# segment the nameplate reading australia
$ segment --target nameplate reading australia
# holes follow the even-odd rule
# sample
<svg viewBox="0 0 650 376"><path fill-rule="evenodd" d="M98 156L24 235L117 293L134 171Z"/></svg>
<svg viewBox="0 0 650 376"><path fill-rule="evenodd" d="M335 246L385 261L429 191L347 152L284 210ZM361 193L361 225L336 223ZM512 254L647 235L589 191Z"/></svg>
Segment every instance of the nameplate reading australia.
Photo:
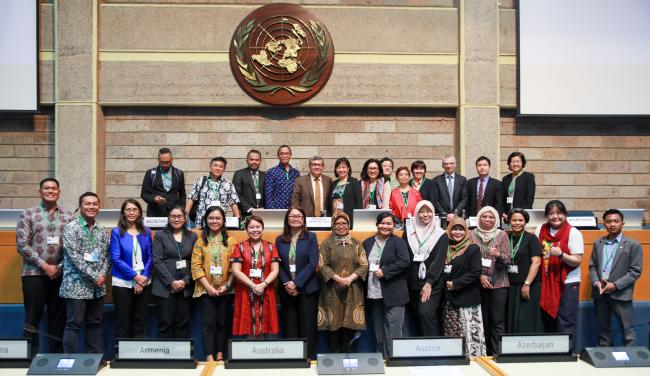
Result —
<svg viewBox="0 0 650 376"><path fill-rule="evenodd" d="M118 340L119 359L123 360L127 359L136 360L155 360L159 359L172 360L186 360L191 359L192 341L164 341L148 340L144 341L130 340Z"/></svg>
<svg viewBox="0 0 650 376"><path fill-rule="evenodd" d="M235 79L241 88L253 99L265 104L285 106L298 104L310 100L324 87L332 72L334 60L334 49L331 37L325 25L313 14L299 5L278 3L266 5L256 9L243 19L236 29L231 42L229 56L231 69Z"/></svg>
<svg viewBox="0 0 650 376"><path fill-rule="evenodd" d="M7 339L2 339L0 342L0 359L28 359L28 341L20 339L15 340Z"/></svg>
<svg viewBox="0 0 650 376"><path fill-rule="evenodd" d="M306 226L309 228L330 228L331 226L331 217L307 217L306 220Z"/></svg>
<svg viewBox="0 0 650 376"><path fill-rule="evenodd" d="M505 335L501 336L501 342L500 355L544 354L569 353L571 349L570 344L570 335L566 334L558 334L556 335Z"/></svg>
<svg viewBox="0 0 650 376"><path fill-rule="evenodd" d="M231 351L230 360L280 360L301 359L305 359L305 341L301 340L271 341L260 341L232 340L231 345Z"/></svg>
<svg viewBox="0 0 650 376"><path fill-rule="evenodd" d="M392 354L393 358L444 357L452 357L463 356L463 339L458 337L450 338L409 338L393 339Z"/></svg>
<svg viewBox="0 0 650 376"><path fill-rule="evenodd" d="M162 228L166 226L168 222L168 218L166 217L147 217L143 218L143 225L147 227L154 228Z"/></svg>

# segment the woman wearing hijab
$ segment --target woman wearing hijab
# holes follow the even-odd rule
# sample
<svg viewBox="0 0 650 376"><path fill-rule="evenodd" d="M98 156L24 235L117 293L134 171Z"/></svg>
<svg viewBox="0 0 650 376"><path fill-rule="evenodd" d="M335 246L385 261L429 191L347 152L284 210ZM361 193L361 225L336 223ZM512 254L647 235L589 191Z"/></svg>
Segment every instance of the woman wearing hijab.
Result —
<svg viewBox="0 0 650 376"><path fill-rule="evenodd" d="M350 222L348 215L343 212L338 212L332 216L332 235L322 242L320 248L320 276L323 282L320 292L317 322L318 330L327 331L330 350L334 352L350 351L348 344L354 336L356 331L365 330L365 318L363 282L368 274L368 264L365 251L360 242L350 236L349 230Z"/></svg>
<svg viewBox="0 0 650 376"><path fill-rule="evenodd" d="M433 204L429 201L425 200L419 202L416 207L414 220L408 222L403 236L407 241L411 262L407 279L410 298L410 308L417 336L441 336L440 306L444 289L443 273L445 262L445 255L450 241L435 219L435 212Z"/></svg>
<svg viewBox="0 0 650 376"><path fill-rule="evenodd" d="M496 209L485 205L477 214L478 227L470 232L470 240L479 246L481 253L482 273L480 277L481 288L481 304L484 323L484 330L487 341L487 348L488 356L497 353L498 349L499 336L505 332L505 316L509 285L507 267L510 263L510 252L508 236L505 232L499 229L499 215Z"/></svg>
<svg viewBox="0 0 650 376"><path fill-rule="evenodd" d="M481 259L481 254L479 246L470 242L466 221L458 216L448 224L447 233L449 243L444 270L446 293L446 301L444 309L444 332L445 336L465 337L466 354L473 357L486 355L485 340L481 308L480 277L482 272Z"/></svg>
<svg viewBox="0 0 650 376"><path fill-rule="evenodd" d="M578 302L581 274L580 265L584 249L584 244L582 234L567 222L567 210L564 204L558 200L552 200L546 204L545 211L547 222L536 229L536 234L541 244L543 257L542 262L542 289L540 305L544 313L544 322L547 332L571 333L574 352L576 349Z"/></svg>

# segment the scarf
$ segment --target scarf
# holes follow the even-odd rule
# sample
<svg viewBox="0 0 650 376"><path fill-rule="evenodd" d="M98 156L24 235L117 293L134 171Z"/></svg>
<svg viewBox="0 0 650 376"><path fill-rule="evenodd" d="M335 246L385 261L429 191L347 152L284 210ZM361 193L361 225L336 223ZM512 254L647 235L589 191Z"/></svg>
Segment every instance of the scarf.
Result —
<svg viewBox="0 0 650 376"><path fill-rule="evenodd" d="M413 220L407 222L406 229L407 239L410 247L414 255L423 256L423 261L419 263L418 276L420 279L424 279L426 274L426 266L424 262L429 256L438 240L445 232L439 227L435 218L435 210L432 203L426 200L418 202L415 208L415 216ZM418 216L419 211L426 206L432 211L432 221L427 225L422 224Z"/></svg>
<svg viewBox="0 0 650 376"><path fill-rule="evenodd" d="M572 226L567 221L557 232L554 237L550 233L551 228L547 223L542 225L540 230L539 239L542 246L543 254L542 287L540 302L541 308L555 319L559 308L560 299L562 295L564 287L564 282L568 273L574 269L565 264L559 257L550 257L550 247L557 246L561 248L563 253L570 254L568 246L570 233Z"/></svg>
<svg viewBox="0 0 650 376"><path fill-rule="evenodd" d="M347 235L341 236L337 235L334 230L335 230L335 223L338 219L343 218L347 221L348 225L350 222L349 217L346 213L342 212L337 212L332 216L331 221L332 235L335 241L335 245L341 245L345 246L352 243L352 238L348 231Z"/></svg>
<svg viewBox="0 0 650 376"><path fill-rule="evenodd" d="M467 225L464 219L458 216L456 216L453 221L449 223L446 232L449 239L449 253L453 254L453 257L449 258L445 263L449 263L452 259L462 255L472 243L470 242L469 237L469 233ZM464 237L460 241L456 241L452 239L451 232L452 228L457 225L461 225L463 228L465 233Z"/></svg>
<svg viewBox="0 0 650 376"><path fill-rule="evenodd" d="M501 230L499 228L499 215L497 211L493 207L489 206L485 206L479 210L477 214L477 220L478 224L475 230L477 236L480 241L485 244L489 244L496 236ZM487 212L491 212L495 219L493 226L489 229L482 229L480 225L480 219L482 214Z"/></svg>
<svg viewBox="0 0 650 376"><path fill-rule="evenodd" d="M370 202L370 192L371 192L369 180L361 180L362 198L362 208L367 208ZM383 189L384 183L383 179L377 179L375 187L375 196L377 208L383 207Z"/></svg>

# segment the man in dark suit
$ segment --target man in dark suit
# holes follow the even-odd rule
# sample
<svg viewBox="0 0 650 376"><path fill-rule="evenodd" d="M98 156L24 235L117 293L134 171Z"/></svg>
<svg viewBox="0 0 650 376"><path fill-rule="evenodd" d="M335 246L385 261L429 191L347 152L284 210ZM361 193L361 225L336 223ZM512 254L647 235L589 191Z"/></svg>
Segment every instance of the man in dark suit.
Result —
<svg viewBox="0 0 650 376"><path fill-rule="evenodd" d="M436 176L433 180L435 188L437 192L437 199L434 203L436 214L440 217L443 228L445 228L447 223L454 220L454 217L462 215L467 203L467 179L463 176L455 173L456 161L454 155L445 155L442 160L443 174Z"/></svg>
<svg viewBox="0 0 650 376"><path fill-rule="evenodd" d="M248 167L236 171L233 176L233 184L240 200L238 205L243 216L249 216L253 209L264 208L264 200L263 195L265 187L266 172L259 170L262 158L260 151L252 149L248 152L246 162Z"/></svg>
<svg viewBox="0 0 650 376"><path fill-rule="evenodd" d="M303 209L307 217L319 217L325 215L327 207L327 197L329 197L332 180L329 176L323 175L324 161L321 157L315 156L309 160L309 165L310 173L296 178L295 184L293 189L291 201L291 206L297 206Z"/></svg>
<svg viewBox="0 0 650 376"><path fill-rule="evenodd" d="M468 204L466 210L467 217L475 217L478 211L483 207L490 206L496 209L500 216L503 212L503 199L501 191L501 181L490 177L489 175L491 164L491 160L483 155L477 159L475 164L478 175L476 178L469 179L467 183L467 190Z"/></svg>
<svg viewBox="0 0 650 376"><path fill-rule="evenodd" d="M624 223L624 216L618 209L609 209L603 215L603 219L608 235L596 240L593 245L589 266L589 270L592 287L592 295L597 322L599 346L614 346L610 325L611 321L612 312L623 328L624 346L635 346L634 318L633 299L634 286L642 271L642 248L639 242L623 236L622 231Z"/></svg>
<svg viewBox="0 0 650 376"><path fill-rule="evenodd" d="M144 174L141 190L141 197L147 204L147 208L146 212L148 217L167 217L171 208L176 205L184 206L186 198L184 175L183 171L172 166L173 160L172 151L168 148L160 148L158 155L158 159L159 163L158 167L149 170Z"/></svg>

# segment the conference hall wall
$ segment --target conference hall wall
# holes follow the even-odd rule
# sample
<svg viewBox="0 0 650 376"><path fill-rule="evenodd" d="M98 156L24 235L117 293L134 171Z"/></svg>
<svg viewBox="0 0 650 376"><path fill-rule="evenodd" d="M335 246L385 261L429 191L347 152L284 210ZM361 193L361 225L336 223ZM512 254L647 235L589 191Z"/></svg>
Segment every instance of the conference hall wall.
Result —
<svg viewBox="0 0 650 376"><path fill-rule="evenodd" d="M276 147L283 142L294 146L295 163L304 173L308 158L316 153L325 157L330 174L336 157L350 156L356 175L365 157L390 155L400 164L423 158L431 175L441 172L439 157L449 152L458 155L463 174L474 176L473 160L482 153L495 160L494 176L506 174L505 158L513 150L522 150L529 158L528 170L536 174L538 185L536 208L552 197L565 200L570 208L603 210L609 207L650 208L650 123L646 120L623 118L516 118L516 31L514 1L485 0L359 1L301 1L302 5L318 15L329 28L336 48L335 67L329 83L317 97L299 108L277 110L258 105L241 91L231 76L227 53L232 33L241 19L259 5L248 1L70 0L40 2L40 80L42 115L0 115L0 208L25 208L37 201L36 182L54 173L62 180L64 204L73 206L79 192L93 188L101 193L106 207L118 207L124 198L138 196L143 170L155 165L156 149L167 145L175 151L176 165L188 172L188 183L206 171L208 158L221 154L229 159L227 176L244 165L244 156L249 147L261 149L266 159L264 167L273 166Z"/></svg>

